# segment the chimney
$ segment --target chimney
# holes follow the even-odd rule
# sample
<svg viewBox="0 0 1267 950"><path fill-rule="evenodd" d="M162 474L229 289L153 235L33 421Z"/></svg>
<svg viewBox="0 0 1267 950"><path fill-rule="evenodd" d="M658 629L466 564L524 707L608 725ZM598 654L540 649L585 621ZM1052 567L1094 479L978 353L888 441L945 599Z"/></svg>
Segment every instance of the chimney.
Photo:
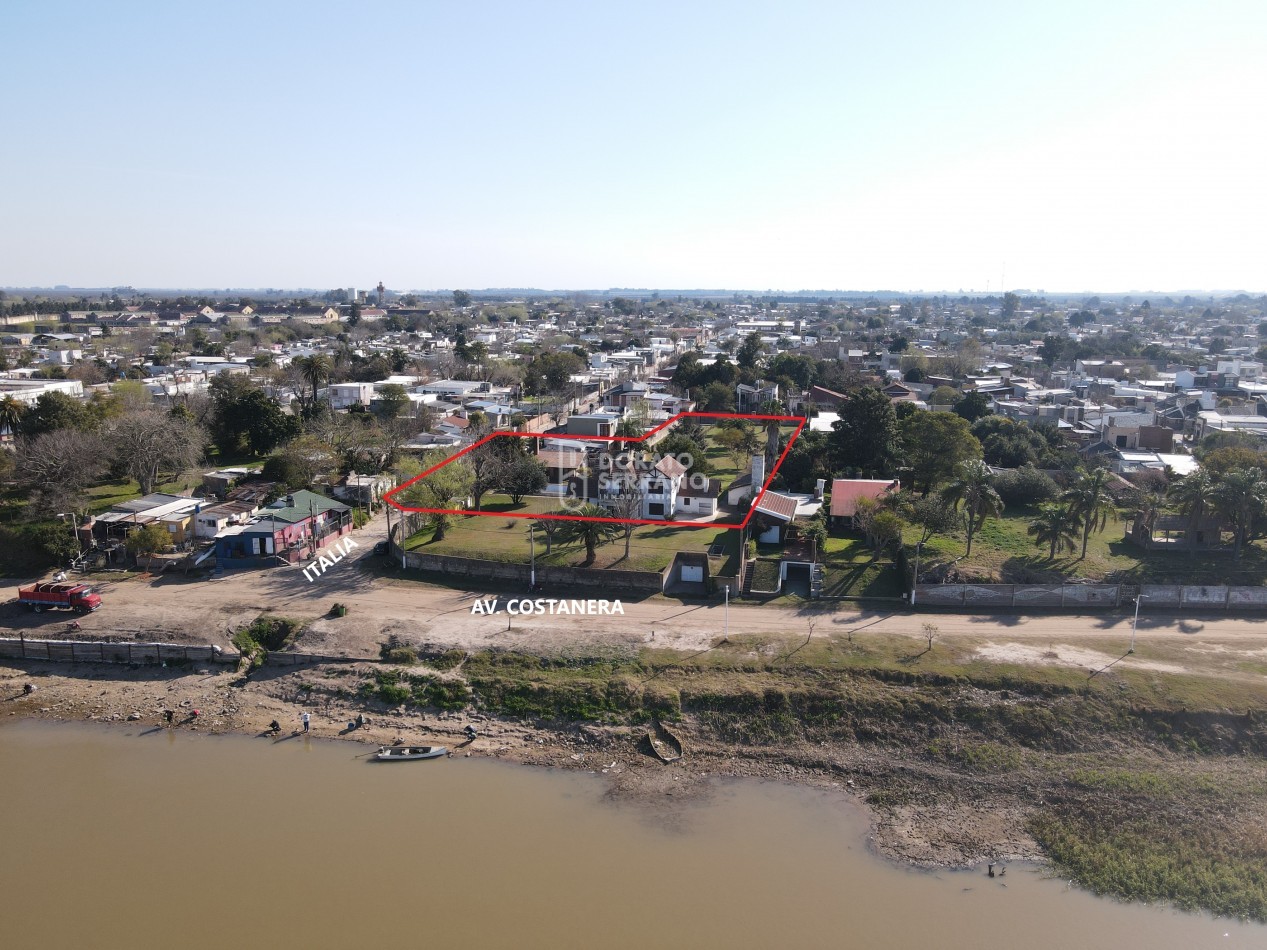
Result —
<svg viewBox="0 0 1267 950"><path fill-rule="evenodd" d="M763 454L759 454L752 457L751 470L753 492L754 498L762 489L765 479L765 459Z"/></svg>
<svg viewBox="0 0 1267 950"><path fill-rule="evenodd" d="M825 478L820 478L816 480L815 493L815 499L820 501L824 498L825 490Z"/></svg>

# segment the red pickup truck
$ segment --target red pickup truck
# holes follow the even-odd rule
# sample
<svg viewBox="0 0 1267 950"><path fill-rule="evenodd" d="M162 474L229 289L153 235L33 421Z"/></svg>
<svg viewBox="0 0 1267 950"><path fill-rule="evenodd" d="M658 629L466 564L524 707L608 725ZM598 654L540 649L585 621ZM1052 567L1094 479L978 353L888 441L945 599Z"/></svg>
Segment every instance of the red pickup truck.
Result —
<svg viewBox="0 0 1267 950"><path fill-rule="evenodd" d="M68 608L83 613L94 611L101 606L102 598L94 592L91 586L83 584L48 582L19 587L18 595L19 603L26 605L36 612L40 612L45 609Z"/></svg>

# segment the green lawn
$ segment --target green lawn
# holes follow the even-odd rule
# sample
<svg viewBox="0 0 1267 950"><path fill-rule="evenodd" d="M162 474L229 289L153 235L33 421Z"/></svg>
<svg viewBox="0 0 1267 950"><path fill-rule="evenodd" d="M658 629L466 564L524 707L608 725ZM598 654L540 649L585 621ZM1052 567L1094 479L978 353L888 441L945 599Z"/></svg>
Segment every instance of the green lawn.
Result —
<svg viewBox="0 0 1267 950"><path fill-rule="evenodd" d="M989 519L974 538L971 558L964 557L966 546L963 535L933 538L924 546L919 570L926 583L936 576L939 569L952 564L962 576L982 582L1023 583L1051 583L1080 578L1132 583L1193 583L1262 585L1267 582L1267 552L1260 541L1247 546L1239 563L1229 554L1147 551L1124 539L1125 522L1112 520L1103 530L1090 534L1086 559L1079 558L1081 544L1073 553L1059 552L1054 560L1048 558L1048 547L1036 545L1026 530L1035 513L1031 509L1009 508L1000 519ZM919 530L908 527L904 539L912 560Z"/></svg>
<svg viewBox="0 0 1267 950"><path fill-rule="evenodd" d="M714 559L713 565L722 575L730 565L732 577L737 569L737 532L712 526L696 528L666 526L637 526L631 538L629 558L625 559L625 543L623 535L598 547L593 568L618 570L663 571L678 551L706 552L714 543L724 545L723 558ZM528 519L504 519L482 516L459 517L453 519L442 541L434 541L434 528L428 526L408 539L406 549L426 553L475 558L514 563L530 563ZM536 534L536 560L539 565L582 566L585 556L584 546L555 544L547 556L544 532L538 529Z"/></svg>
<svg viewBox="0 0 1267 950"><path fill-rule="evenodd" d="M711 572L720 576L737 577L739 565L738 531L712 524L696 528L679 521L677 526L641 525L634 530L627 559L623 535L598 547L593 567L662 572L678 551L706 551L719 544L722 555L711 558ZM442 541L434 541L434 528L427 527L410 537L406 543L406 550L524 564L529 563L528 518L455 517ZM481 512L542 514L559 511L563 502L556 497L530 496L517 506L505 495L487 494L481 501ZM585 557L584 547L558 545L546 556L544 532L536 530L536 560L541 565L580 566ZM706 452L712 468L709 476L720 479L723 490L748 466L747 460L737 467L725 451L713 445ZM795 428L784 426L783 435L788 436ZM706 429L710 442L713 428Z"/></svg>
<svg viewBox="0 0 1267 950"><path fill-rule="evenodd" d="M822 593L824 597L899 597L903 592L903 586L896 567L889 557L876 558L874 551L867 547L862 538L835 532L826 539L819 559L824 566L824 584Z"/></svg>
<svg viewBox="0 0 1267 950"><path fill-rule="evenodd" d="M776 559L759 558L753 565L753 574L751 588L754 593L769 593L777 590L780 582L781 561Z"/></svg>
<svg viewBox="0 0 1267 950"><path fill-rule="evenodd" d="M737 466L727 451L727 450L715 444L712 435L716 428L710 425L706 431L709 447L705 453L711 467L710 476L720 479L723 491L740 475L748 471L750 459L745 458ZM795 431L795 426L785 426L780 429L781 438L788 439ZM764 448L765 436L763 428L759 433Z"/></svg>

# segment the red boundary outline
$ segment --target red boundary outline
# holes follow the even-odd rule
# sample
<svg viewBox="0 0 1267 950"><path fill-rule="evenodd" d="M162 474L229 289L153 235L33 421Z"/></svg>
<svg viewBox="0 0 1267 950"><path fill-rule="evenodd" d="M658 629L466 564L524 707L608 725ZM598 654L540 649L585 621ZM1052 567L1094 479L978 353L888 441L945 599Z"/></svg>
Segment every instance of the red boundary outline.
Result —
<svg viewBox="0 0 1267 950"><path fill-rule="evenodd" d="M654 525L665 527L698 528L741 530L747 526L789 451L803 430L808 420L798 416L721 413L685 412L678 414L638 438L627 437L549 434L508 431L495 432L385 493L384 500L402 512L427 513L539 520L557 520L586 521L621 524ZM561 515L524 512L488 512L463 509L439 509L403 506L394 500L392 496L492 439L500 437L639 443L684 417L709 418L733 418L797 423L797 427L766 479L756 499L740 524L719 524L715 522L685 523L660 519L640 519L604 518L576 515Z"/></svg>

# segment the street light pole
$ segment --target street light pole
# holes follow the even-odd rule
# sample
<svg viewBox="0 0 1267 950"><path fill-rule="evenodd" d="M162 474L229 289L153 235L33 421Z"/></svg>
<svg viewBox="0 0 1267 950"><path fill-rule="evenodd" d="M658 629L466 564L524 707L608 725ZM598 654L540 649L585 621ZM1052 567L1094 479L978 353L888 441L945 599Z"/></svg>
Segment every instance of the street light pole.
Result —
<svg viewBox="0 0 1267 950"><path fill-rule="evenodd" d="M728 638L728 610L729 592L730 588L728 584L724 587L724 638Z"/></svg>
<svg viewBox="0 0 1267 950"><path fill-rule="evenodd" d="M529 524L530 548L530 591L536 589L535 574L535 535L534 531L535 525L532 523Z"/></svg>
<svg viewBox="0 0 1267 950"><path fill-rule="evenodd" d="M922 548L922 541L917 543L916 548L916 555L912 583L912 587L910 599L910 605L914 606L916 602L916 589L918 585L919 571L919 564Z"/></svg>
<svg viewBox="0 0 1267 950"><path fill-rule="evenodd" d="M1132 629L1130 645L1127 653L1132 655L1135 651L1136 635L1141 600L1146 599L1146 595L1137 594L1134 615L1132 625Z"/></svg>
<svg viewBox="0 0 1267 950"><path fill-rule="evenodd" d="M61 513L57 514L58 518L64 521L69 516L72 521L72 529L76 543L77 555L82 555L82 543L78 533L77 518L77 514L73 511L69 513Z"/></svg>

